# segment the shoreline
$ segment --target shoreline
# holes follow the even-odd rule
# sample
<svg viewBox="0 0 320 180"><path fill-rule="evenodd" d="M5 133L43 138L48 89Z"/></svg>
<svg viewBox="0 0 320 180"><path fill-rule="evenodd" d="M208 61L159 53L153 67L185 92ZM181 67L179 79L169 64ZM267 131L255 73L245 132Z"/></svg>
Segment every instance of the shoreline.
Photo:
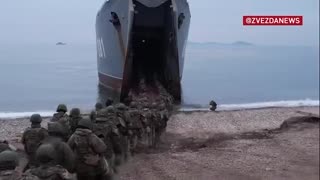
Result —
<svg viewBox="0 0 320 180"><path fill-rule="evenodd" d="M314 107L306 106L301 107L270 107L250 109L233 110L223 111L216 111L214 112L209 110L203 111L199 110L193 111L173 111L172 115L169 122L173 122L181 118L186 120L184 121L190 121L190 123L195 123L196 120L202 122L212 118L221 118L223 119L227 116L233 117L233 122L238 120L232 116L235 116L239 118L239 120L244 117L254 115L254 118L260 117L263 119L267 118L263 116L269 116L273 115L282 117L283 116L283 120L287 119L291 117L299 115L302 116L307 114L317 116L319 117L319 106L312 106ZM17 143L17 137L21 137L24 130L30 126L29 117L21 117L17 118L0 118L0 127L1 125L0 134L0 140L14 140L13 142ZM43 117L42 127L47 128L47 124L52 116ZM257 129L260 125L263 129L263 125L267 122L257 119L255 123ZM172 131L169 126L166 131ZM87 116L89 114L83 114L83 116ZM179 123L183 123L183 119L179 122ZM279 115L280 111L283 115ZM277 122L277 126L278 126L280 122ZM299 113L303 111L305 113ZM197 127L200 128L205 128L203 127Z"/></svg>
<svg viewBox="0 0 320 180"><path fill-rule="evenodd" d="M272 106L268 107L259 107L247 108L229 109L220 109L219 111L219 107L216 111L213 111L217 113L225 112L229 112L248 111L254 110L273 109L283 109L302 108L320 108L320 106L294 106L290 107L278 106ZM173 114L182 113L191 114L189 113L202 112L214 112L207 108L182 108L178 106L176 106L173 111ZM14 120L24 120L32 115L24 115L26 116L12 117L0 117L0 123L1 121ZM55 112L52 112L52 115L41 115L43 119L44 118L51 118L52 116ZM87 116L91 113L90 112L89 110L85 110L84 113L82 113L83 116ZM7 113L17 113L17 114L21 112L4 112ZM33 113L41 113L41 111L36 111ZM20 113L24 113L26 112L22 112ZM28 113L32 113L34 112L30 112Z"/></svg>

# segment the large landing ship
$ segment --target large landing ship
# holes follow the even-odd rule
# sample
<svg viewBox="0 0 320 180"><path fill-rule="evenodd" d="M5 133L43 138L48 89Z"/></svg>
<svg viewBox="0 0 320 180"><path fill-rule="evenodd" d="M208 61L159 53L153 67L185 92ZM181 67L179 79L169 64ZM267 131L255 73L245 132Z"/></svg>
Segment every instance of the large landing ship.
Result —
<svg viewBox="0 0 320 180"><path fill-rule="evenodd" d="M135 87L142 78L147 82L151 82L156 78L177 100L181 100L181 80L183 72L185 52L187 42L191 16L189 6L187 0L107 0L97 14L96 23L97 47L98 66L99 82L102 86L119 91L121 101L127 96L131 88Z"/></svg>

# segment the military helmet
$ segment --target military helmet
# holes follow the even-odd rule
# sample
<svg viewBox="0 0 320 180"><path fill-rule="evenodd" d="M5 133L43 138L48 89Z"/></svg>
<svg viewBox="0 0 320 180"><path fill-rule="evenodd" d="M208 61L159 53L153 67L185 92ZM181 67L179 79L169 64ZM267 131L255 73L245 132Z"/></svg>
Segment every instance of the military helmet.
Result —
<svg viewBox="0 0 320 180"><path fill-rule="evenodd" d="M128 109L126 105L122 103L120 103L116 105L116 108L119 110L127 110Z"/></svg>
<svg viewBox="0 0 320 180"><path fill-rule="evenodd" d="M79 117L81 113L80 114L80 109L78 108L73 108L72 110L71 108L70 115L70 116L75 117Z"/></svg>
<svg viewBox="0 0 320 180"><path fill-rule="evenodd" d="M15 169L15 168L18 164L19 159L18 154L14 151L7 150L0 153L0 169L10 170Z"/></svg>
<svg viewBox="0 0 320 180"><path fill-rule="evenodd" d="M78 127L83 128L92 129L93 124L92 124L91 120L87 119L83 119L79 121L78 126Z"/></svg>
<svg viewBox="0 0 320 180"><path fill-rule="evenodd" d="M112 99L108 98L105 105L107 106L105 107L107 107L113 104L114 101Z"/></svg>
<svg viewBox="0 0 320 180"><path fill-rule="evenodd" d="M130 105L131 108L137 108L138 107L138 103L134 102L131 102Z"/></svg>
<svg viewBox="0 0 320 180"><path fill-rule="evenodd" d="M58 135L56 134L63 135L64 133L64 129L62 125L58 122L49 122L48 125L48 131L49 135Z"/></svg>
<svg viewBox="0 0 320 180"><path fill-rule="evenodd" d="M40 114L33 114L30 118L30 122L32 123L39 124L42 122L42 118Z"/></svg>
<svg viewBox="0 0 320 180"><path fill-rule="evenodd" d="M113 106L109 106L105 109L107 113L115 113L115 108Z"/></svg>
<svg viewBox="0 0 320 180"><path fill-rule="evenodd" d="M55 149L52 144L43 144L37 149L36 154L36 159L41 163L47 163L52 161L56 159L57 155Z"/></svg>
<svg viewBox="0 0 320 180"><path fill-rule="evenodd" d="M56 111L58 112L62 111L63 112L67 112L67 106L64 104L59 104Z"/></svg>
<svg viewBox="0 0 320 180"><path fill-rule="evenodd" d="M102 109L103 107L102 103L99 103L99 102L95 104L95 108L97 111Z"/></svg>

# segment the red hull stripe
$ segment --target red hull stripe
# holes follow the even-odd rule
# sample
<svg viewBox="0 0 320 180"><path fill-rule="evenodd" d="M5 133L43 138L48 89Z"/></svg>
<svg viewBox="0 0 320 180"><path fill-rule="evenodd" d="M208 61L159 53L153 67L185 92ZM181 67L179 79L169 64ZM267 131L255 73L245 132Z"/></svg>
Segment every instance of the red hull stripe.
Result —
<svg viewBox="0 0 320 180"><path fill-rule="evenodd" d="M106 74L99 73L99 80L102 85L106 87L115 89L120 90L122 86L122 79L115 78L111 76L106 75Z"/></svg>

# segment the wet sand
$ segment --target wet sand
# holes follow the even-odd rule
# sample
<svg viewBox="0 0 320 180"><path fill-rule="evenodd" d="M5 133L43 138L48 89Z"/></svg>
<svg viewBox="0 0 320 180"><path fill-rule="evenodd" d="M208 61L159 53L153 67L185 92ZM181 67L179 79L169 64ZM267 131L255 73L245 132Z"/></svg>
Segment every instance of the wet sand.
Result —
<svg viewBox="0 0 320 180"><path fill-rule="evenodd" d="M167 132L163 135L162 142L157 149L151 150L147 150L134 156L125 164L121 167L116 179L131 180L157 180L168 179L189 180L226 179L230 180L237 179L280 179L319 179L319 107L300 107L298 108L274 108L251 110L216 112L179 112L173 115L168 123ZM6 120L0 120L0 139L7 139L20 148L22 148L18 143L24 129L29 126L29 121L25 118L20 119ZM306 116L312 116L316 119L312 122L298 122L283 129L279 129L280 125L286 120L293 117L303 117ZM42 124L46 127L47 118Z"/></svg>

